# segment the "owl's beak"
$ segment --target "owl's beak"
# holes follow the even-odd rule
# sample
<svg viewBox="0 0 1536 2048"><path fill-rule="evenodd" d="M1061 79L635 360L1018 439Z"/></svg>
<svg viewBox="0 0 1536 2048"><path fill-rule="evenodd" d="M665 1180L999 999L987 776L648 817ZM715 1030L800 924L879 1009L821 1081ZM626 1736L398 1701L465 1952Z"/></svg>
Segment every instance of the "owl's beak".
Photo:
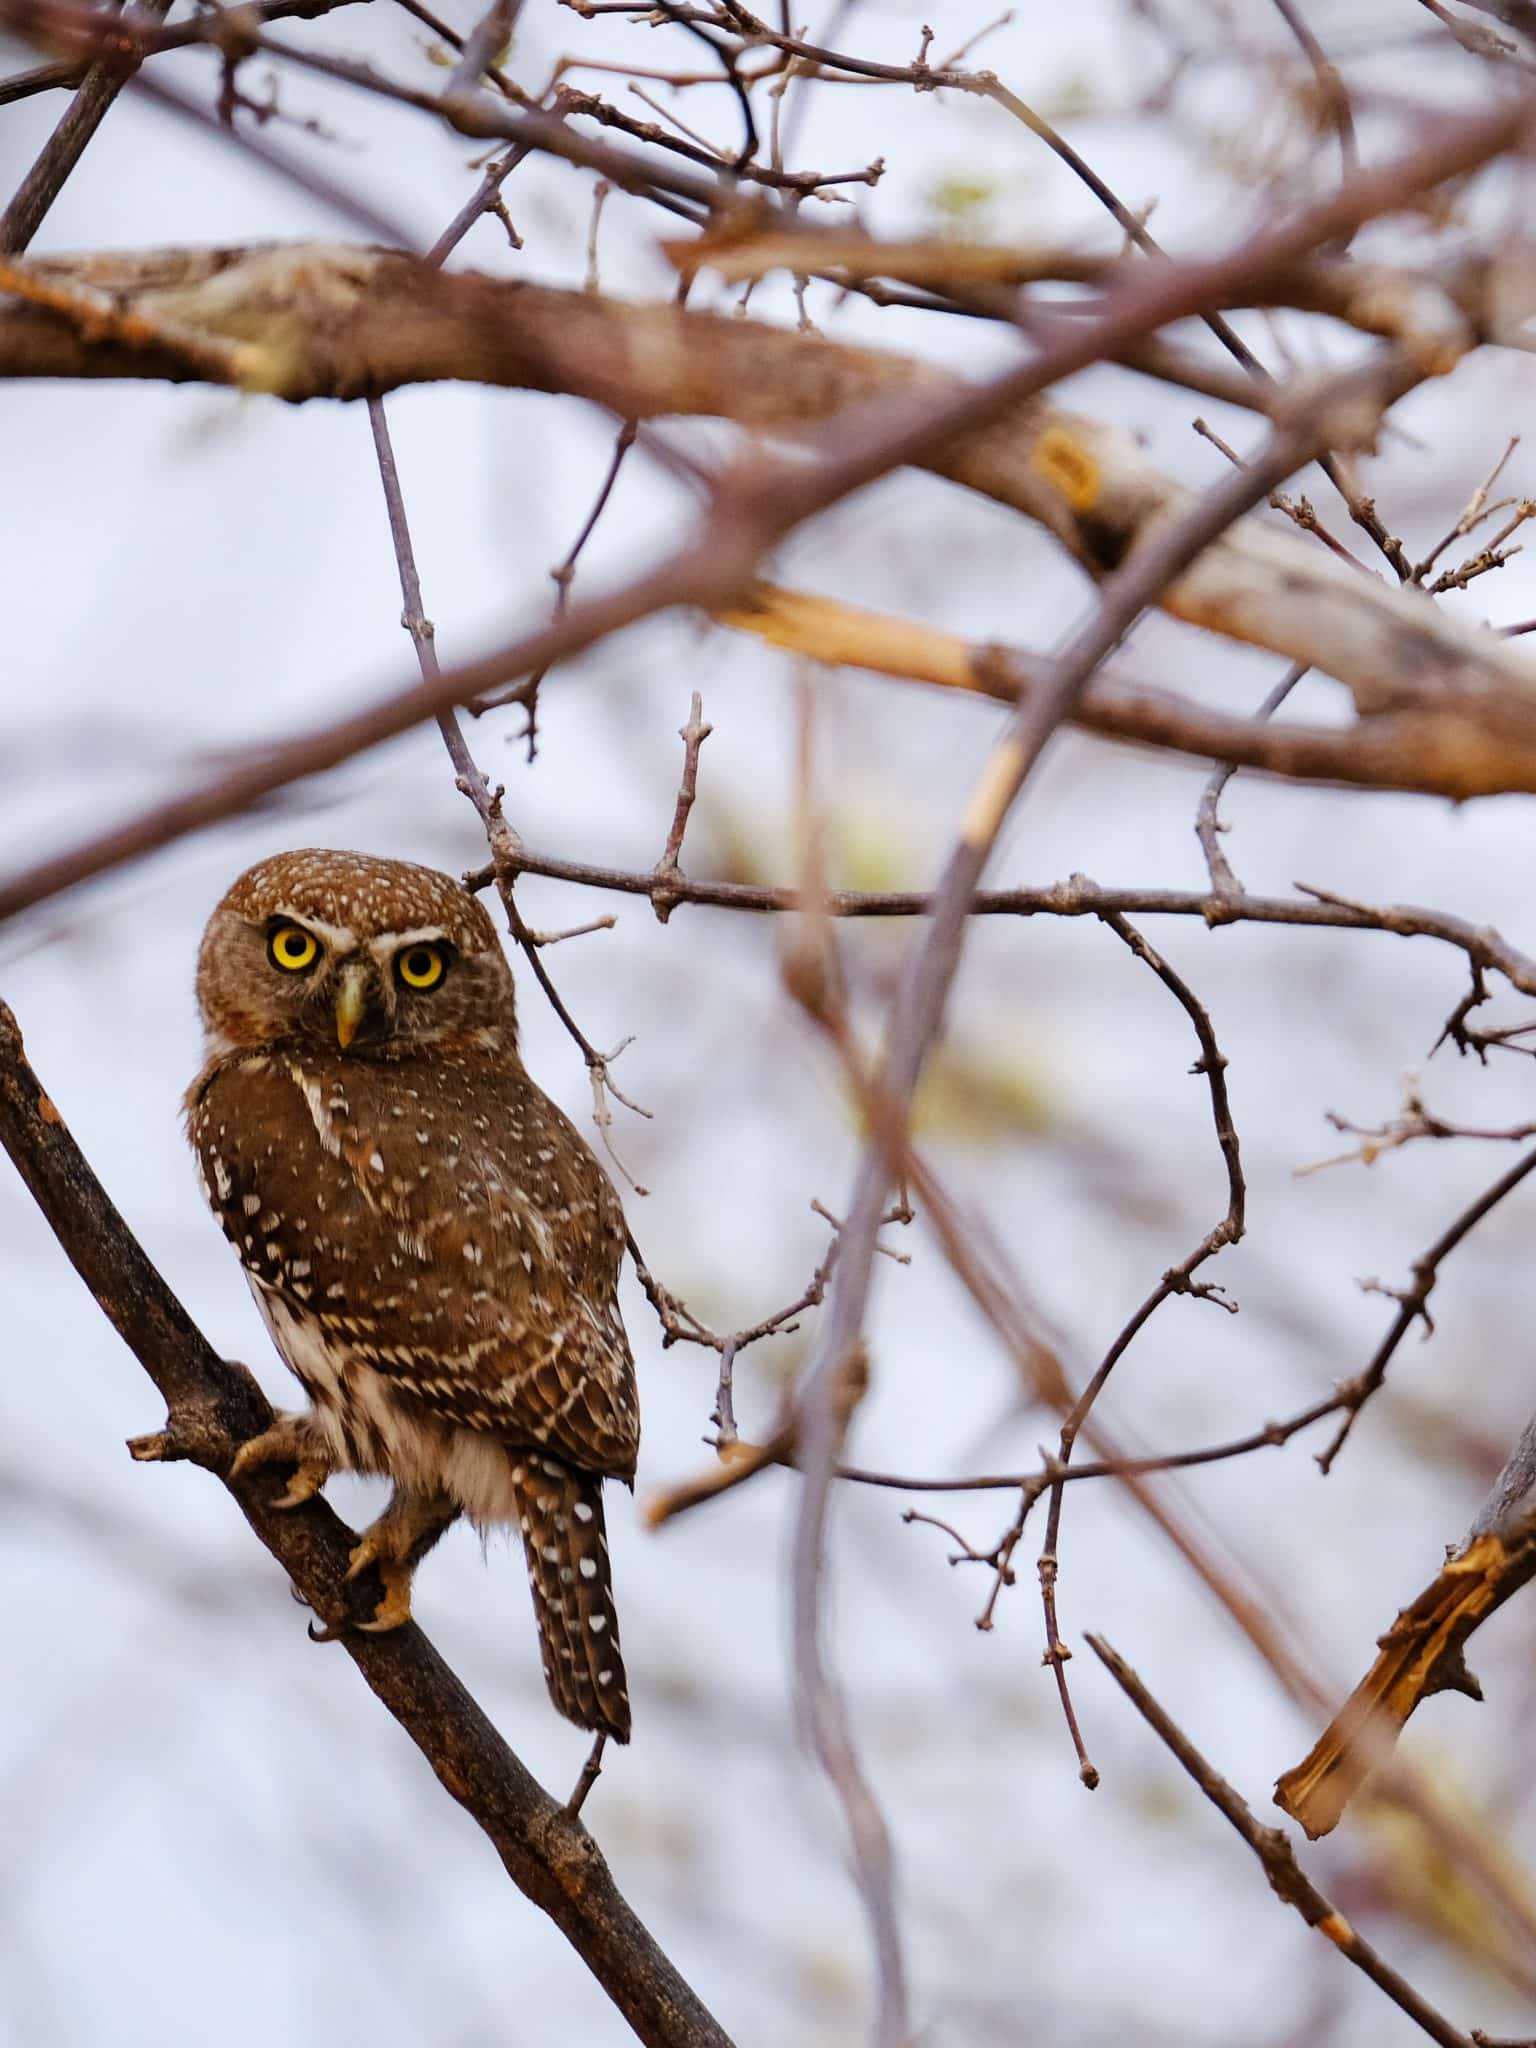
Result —
<svg viewBox="0 0 1536 2048"><path fill-rule="evenodd" d="M335 999L335 1019L338 1044L344 1050L350 1045L363 1019L367 1005L367 969L359 963L345 966L341 969Z"/></svg>

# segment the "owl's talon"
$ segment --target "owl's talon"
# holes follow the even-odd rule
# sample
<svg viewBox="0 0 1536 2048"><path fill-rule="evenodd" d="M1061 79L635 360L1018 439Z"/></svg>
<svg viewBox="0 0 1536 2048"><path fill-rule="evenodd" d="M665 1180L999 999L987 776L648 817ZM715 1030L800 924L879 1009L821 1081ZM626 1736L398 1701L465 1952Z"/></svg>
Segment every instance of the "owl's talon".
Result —
<svg viewBox="0 0 1536 2048"><path fill-rule="evenodd" d="M270 1505L278 1509L292 1509L307 1503L321 1490L331 1473L334 1464L310 1414L279 1413L270 1427L240 1445L231 1462L227 1476L231 1483L269 1464L289 1463L296 1468L285 1492Z"/></svg>
<svg viewBox="0 0 1536 2048"><path fill-rule="evenodd" d="M339 1640L343 1631L341 1626L322 1625L317 1627L312 1619L307 1625L307 1636L312 1643L327 1643Z"/></svg>
<svg viewBox="0 0 1536 2048"><path fill-rule="evenodd" d="M270 1430L242 1443L237 1450L230 1464L227 1476L230 1481L246 1475L269 1461L267 1450L267 1439L273 1434ZM270 1461L277 1461L274 1453Z"/></svg>
<svg viewBox="0 0 1536 2048"><path fill-rule="evenodd" d="M366 1532L350 1552L348 1568L343 1576L346 1582L354 1581L371 1564L377 1562L381 1554L371 1532Z"/></svg>
<svg viewBox="0 0 1536 2048"><path fill-rule="evenodd" d="M363 1633L386 1633L399 1628L411 1620L411 1569L406 1566L382 1561L379 1567L385 1590L372 1618L357 1625Z"/></svg>
<svg viewBox="0 0 1536 2048"><path fill-rule="evenodd" d="M299 1464L285 1492L270 1504L274 1510L288 1510L298 1508L313 1499L320 1492L330 1475L330 1465L319 1461L307 1460Z"/></svg>

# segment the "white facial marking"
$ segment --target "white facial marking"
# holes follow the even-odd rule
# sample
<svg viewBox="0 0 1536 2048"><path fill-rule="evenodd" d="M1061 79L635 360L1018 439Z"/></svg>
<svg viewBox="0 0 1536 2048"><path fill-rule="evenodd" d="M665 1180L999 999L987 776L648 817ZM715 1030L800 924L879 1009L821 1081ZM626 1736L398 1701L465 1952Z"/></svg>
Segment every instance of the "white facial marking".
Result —
<svg viewBox="0 0 1536 2048"><path fill-rule="evenodd" d="M386 933L368 941L368 949L382 964L390 961L395 953L417 944L444 943L447 934L441 925L430 925Z"/></svg>

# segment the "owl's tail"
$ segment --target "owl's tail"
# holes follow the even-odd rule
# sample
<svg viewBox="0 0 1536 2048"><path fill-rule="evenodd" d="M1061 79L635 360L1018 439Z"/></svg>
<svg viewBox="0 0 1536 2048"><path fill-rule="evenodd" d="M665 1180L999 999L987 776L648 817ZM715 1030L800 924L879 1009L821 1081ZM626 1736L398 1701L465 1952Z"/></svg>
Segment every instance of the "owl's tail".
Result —
<svg viewBox="0 0 1536 2048"><path fill-rule="evenodd" d="M607 1734L622 1744L630 1739L631 1715L605 1531L601 1477L535 1452L514 1467L513 1477L548 1691L558 1711L582 1728Z"/></svg>

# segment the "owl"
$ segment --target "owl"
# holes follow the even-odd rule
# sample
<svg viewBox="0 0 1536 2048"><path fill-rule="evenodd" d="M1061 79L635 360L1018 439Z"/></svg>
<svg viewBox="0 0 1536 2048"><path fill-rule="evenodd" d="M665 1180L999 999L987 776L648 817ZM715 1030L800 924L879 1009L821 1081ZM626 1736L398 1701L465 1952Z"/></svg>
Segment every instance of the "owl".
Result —
<svg viewBox="0 0 1536 2048"><path fill-rule="evenodd" d="M354 852L300 850L261 861L237 880L214 911L201 942L195 986L205 1032L205 1062L185 1101L207 1201L236 1249L269 1333L311 1402L240 1448L233 1474L280 1461L296 1468L278 1507L300 1506L338 1469L388 1476L393 1498L351 1553L349 1578L376 1565L385 1592L366 1630L389 1630L408 1620L414 1565L461 1512L482 1531L515 1523L524 1544L547 1684L556 1709L582 1727L627 1742L632 1724L605 1538L603 1478L633 1483L640 1425L633 1364L616 1298L626 1228L616 1191L570 1122L530 1079L518 1054L513 978L485 909L448 875Z"/></svg>

